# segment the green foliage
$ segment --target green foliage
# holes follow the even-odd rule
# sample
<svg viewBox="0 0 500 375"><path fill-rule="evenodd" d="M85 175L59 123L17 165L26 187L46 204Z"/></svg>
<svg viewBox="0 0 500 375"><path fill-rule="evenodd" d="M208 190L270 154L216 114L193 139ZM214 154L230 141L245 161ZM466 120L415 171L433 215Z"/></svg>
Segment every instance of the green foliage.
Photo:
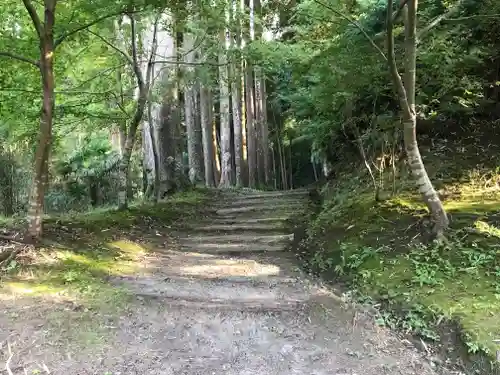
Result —
<svg viewBox="0 0 500 375"><path fill-rule="evenodd" d="M462 337L462 341L470 354L481 353L493 357L497 348L493 341L500 334L495 323L500 315L500 272L498 239L500 235L497 207L500 199L498 185L492 186L489 181L498 181L496 170L497 158L486 166L477 166L474 155L482 143L469 144L470 155L464 156L457 175L457 151L463 147L460 142L444 145L436 141L434 146L442 151L437 157L427 152L423 154L431 172L431 177L440 187L441 194L445 197L444 205L452 217L452 228L447 236L447 241L439 243L429 242L426 237L425 210L406 179L397 180L396 194L382 202L375 202L366 172L359 165L350 170L344 165L338 175L338 179L325 188L322 209L309 224L306 238L302 240L299 252L307 268L329 279L345 281L354 293L355 298L377 307L376 319L379 324L402 330L432 341L440 339L440 334L451 324L459 326ZM436 174L436 163L440 166L440 175Z"/></svg>
<svg viewBox="0 0 500 375"><path fill-rule="evenodd" d="M270 76L277 82L271 99L282 116L293 118L302 133L313 141L313 152L327 157L333 162L357 152L351 141L357 137L346 128L354 115L358 120L357 125L362 134L368 129L373 128L379 131L378 140L386 133L392 134L398 118L398 111L386 64L359 29L335 12L339 12L356 21L380 48L384 49L385 25L385 1L374 0L349 3L326 1L324 6L313 0L300 2L289 14L286 33L281 41L274 41L254 46L255 56L261 59ZM478 16L500 12L499 4L493 1L483 2L473 0L464 2L434 0L420 3L418 16L420 30L441 14L450 12L448 18L433 28L420 39L417 63L417 103L420 117L443 123L451 119L466 124L464 117L491 110L490 103L498 100L494 82L495 69L491 64L495 59L498 42L499 18ZM383 116L393 119L391 127L381 127L373 123L372 117ZM397 57L401 56L402 27L398 22L396 26ZM485 25L493 32L485 34ZM369 146L377 137L367 141Z"/></svg>

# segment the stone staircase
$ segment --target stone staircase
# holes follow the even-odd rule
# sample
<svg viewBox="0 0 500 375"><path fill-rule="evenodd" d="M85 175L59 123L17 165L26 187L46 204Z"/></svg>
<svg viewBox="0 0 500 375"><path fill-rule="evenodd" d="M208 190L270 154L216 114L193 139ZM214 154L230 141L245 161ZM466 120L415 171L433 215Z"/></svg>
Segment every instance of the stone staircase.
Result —
<svg viewBox="0 0 500 375"><path fill-rule="evenodd" d="M286 249L293 236L287 223L290 217L302 215L308 204L308 192L304 190L287 192L221 192L208 217L200 217L199 221L183 228L176 233L176 241L166 240L148 259L149 266L140 274L114 279L119 285L126 286L139 300L129 308L128 319L120 326L121 342L136 342L139 337L144 357L157 352L154 360L141 357L134 362L134 371L128 366L124 373L205 375L210 374L245 375L255 374L264 375L387 375L392 374L417 375L436 375L419 353L402 345L398 338L373 326L372 321L344 304L341 298L305 275L297 268L293 253Z"/></svg>
<svg viewBox="0 0 500 375"><path fill-rule="evenodd" d="M293 239L293 234L287 232L289 219L293 216L301 213L306 209L309 201L309 195L306 189L281 192L227 192L221 193L219 203L215 205L212 215L200 222L188 226L184 232L178 234L181 249L187 251L194 250L209 254L244 255L259 253L282 252Z"/></svg>

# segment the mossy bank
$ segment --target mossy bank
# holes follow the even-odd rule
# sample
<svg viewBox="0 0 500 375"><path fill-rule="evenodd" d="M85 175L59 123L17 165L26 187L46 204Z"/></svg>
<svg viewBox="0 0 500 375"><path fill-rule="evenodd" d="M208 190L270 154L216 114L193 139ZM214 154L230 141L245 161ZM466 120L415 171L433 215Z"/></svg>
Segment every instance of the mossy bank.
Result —
<svg viewBox="0 0 500 375"><path fill-rule="evenodd" d="M500 213L500 186L495 161L490 165L478 165L461 155L462 164L457 164L456 156L461 144L450 145L443 143L438 145L441 152L439 156L424 152L424 157L433 181L439 190L451 219L451 228L447 234L447 242L439 244L430 242L426 210L409 179L403 163L398 167L398 173L383 173L379 181L384 199L376 201L372 183L367 172L360 167L336 172L336 178L321 188L322 202L318 212L310 217L305 234L297 246L299 255L308 269L335 283L341 283L359 300L376 305L378 312L377 323L397 328L417 338L424 350L437 350L454 365L464 366L479 373L498 373L494 359L500 345L495 340L500 339ZM473 155L479 149L471 148L468 153Z"/></svg>

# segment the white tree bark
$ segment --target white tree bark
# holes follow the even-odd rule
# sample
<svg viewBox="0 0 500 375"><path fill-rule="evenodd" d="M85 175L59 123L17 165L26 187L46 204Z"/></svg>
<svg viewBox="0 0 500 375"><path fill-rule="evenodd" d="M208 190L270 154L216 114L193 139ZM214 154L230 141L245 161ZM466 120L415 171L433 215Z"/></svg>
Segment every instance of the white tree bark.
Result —
<svg viewBox="0 0 500 375"><path fill-rule="evenodd" d="M189 65L186 65L185 72L184 103L185 101L185 120L187 136L189 169L189 178L192 184L197 184L203 181L202 171L201 148L199 142L201 139L197 125L199 123L196 119L196 105L194 77L194 70L192 65L195 61L195 54L193 50L194 44L194 39L191 35L186 33L184 36L184 43L183 47L185 55L185 62Z"/></svg>
<svg viewBox="0 0 500 375"><path fill-rule="evenodd" d="M238 41L241 39L239 35L239 26L236 29L235 35L230 35L229 38L234 51L234 59L231 63L231 70L232 74L231 85L231 90L233 122L235 165L235 178L236 186L239 187L243 186L243 178L242 174L243 156L242 123L241 86L241 71L240 48ZM239 17L233 14L232 21L238 24L239 22ZM230 6L234 6L232 0Z"/></svg>
<svg viewBox="0 0 500 375"><path fill-rule="evenodd" d="M220 98L220 110L221 158L221 175L219 185L219 187L226 188L231 186L231 176L232 172L231 157L231 139L230 116L230 108L228 73L226 50L226 33L223 29L219 34L220 45L219 60L219 76Z"/></svg>
<svg viewBox="0 0 500 375"><path fill-rule="evenodd" d="M214 144L212 135L213 131L212 127L213 125L213 113L210 107L211 105L211 93L210 88L206 85L202 85L200 89L200 103L201 121L202 137L205 173L205 183L207 187L215 187L214 164L215 166L214 153Z"/></svg>
<svg viewBox="0 0 500 375"><path fill-rule="evenodd" d="M402 112L404 131L404 140L408 161L412 175L423 200L430 212L434 225L435 234L440 238L449 225L449 221L443 205L429 178L419 151L416 134L416 126L417 120L415 102L416 70L416 52L417 48L416 31L418 0L409 0L406 5L405 34L405 72L404 82L402 80L397 67L394 49L393 24L392 19L393 0L388 0L387 17L387 33L388 59L389 67L392 79L397 91Z"/></svg>

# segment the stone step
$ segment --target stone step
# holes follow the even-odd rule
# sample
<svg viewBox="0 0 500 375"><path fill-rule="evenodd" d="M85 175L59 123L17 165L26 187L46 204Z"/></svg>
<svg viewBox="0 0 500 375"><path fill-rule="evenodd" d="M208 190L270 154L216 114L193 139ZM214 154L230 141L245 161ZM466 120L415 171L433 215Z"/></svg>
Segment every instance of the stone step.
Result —
<svg viewBox="0 0 500 375"><path fill-rule="evenodd" d="M257 233L247 234L242 235L238 234L220 235L209 235L193 236L189 235L179 238L179 243L184 244L188 243L201 244L211 243L216 244L246 244L255 246L261 244L266 244L270 245L277 244L285 244L293 241L294 235L292 234L287 234L265 235Z"/></svg>
<svg viewBox="0 0 500 375"><path fill-rule="evenodd" d="M274 197L278 198L299 197L309 197L310 192L309 189L295 189L297 190L277 191L254 191L248 192L242 191L236 196L246 199L256 199Z"/></svg>
<svg viewBox="0 0 500 375"><path fill-rule="evenodd" d="M272 225L282 226L286 225L289 220L289 216L285 215L280 216L262 217L257 217L253 218L249 217L243 217L236 215L227 215L223 216L218 216L210 219L210 224L219 225L248 225L257 224L261 225L265 224ZM207 222L208 225L208 219Z"/></svg>
<svg viewBox="0 0 500 375"><path fill-rule="evenodd" d="M253 223L247 224L233 223L228 224L214 224L202 226L198 225L194 225L187 227L193 231L202 232L232 232L230 233L239 232L274 232L277 234L285 230L285 225L282 223L272 223L268 224L264 223Z"/></svg>
<svg viewBox="0 0 500 375"><path fill-rule="evenodd" d="M182 276L178 275L158 276L148 276L149 279L156 284L167 282L172 282L181 283L186 282L191 283L204 281L208 281L215 285L231 285L248 284L248 286L257 287L263 287L272 288L278 285L294 285L301 282L300 278L296 277L274 276L261 275L257 276L234 275L220 276L208 276L204 274L199 276ZM133 282L142 276L112 276L107 279L113 283L124 282Z"/></svg>
<svg viewBox="0 0 500 375"><path fill-rule="evenodd" d="M286 247L282 244L259 244L237 243L213 243L185 242L181 244L180 250L186 252L197 252L205 254L227 255L228 256L241 257L246 255L244 254L255 254L272 252L273 253L286 251Z"/></svg>
<svg viewBox="0 0 500 375"><path fill-rule="evenodd" d="M298 209L291 206L285 205L281 206L267 205L252 205L254 206L249 206L222 208L216 210L216 214L221 216L226 215L240 214L253 213L258 213L261 215L267 215L265 211L278 211L280 215L289 215L293 214L293 211Z"/></svg>
<svg viewBox="0 0 500 375"><path fill-rule="evenodd" d="M199 311L207 310L212 311L216 311L217 313L233 311L268 314L271 313L292 312L296 312L305 307L308 301L265 301L255 300L243 301L237 300L227 301L199 299L195 298L183 299L176 298L154 294L139 292L135 295L143 299L157 300L170 308L184 308L190 311L194 310Z"/></svg>
<svg viewBox="0 0 500 375"><path fill-rule="evenodd" d="M138 296L156 298L176 304L180 303L190 306L200 304L216 307L241 308L245 310L250 309L278 309L282 307L298 306L307 301L308 296L307 289L293 284L283 284L278 288L263 284L246 284L240 283L237 288L229 283L215 283L210 280L188 279L179 279L151 277L150 276L109 281L122 285Z"/></svg>
<svg viewBox="0 0 500 375"><path fill-rule="evenodd" d="M299 199L278 199L273 198L269 199L255 199L251 200L243 199L236 199L229 202L225 202L218 207L220 208L224 208L247 207L261 206L284 207L295 207L297 206L302 207L306 207L309 202L307 199L297 200ZM217 207L217 205L214 206Z"/></svg>

